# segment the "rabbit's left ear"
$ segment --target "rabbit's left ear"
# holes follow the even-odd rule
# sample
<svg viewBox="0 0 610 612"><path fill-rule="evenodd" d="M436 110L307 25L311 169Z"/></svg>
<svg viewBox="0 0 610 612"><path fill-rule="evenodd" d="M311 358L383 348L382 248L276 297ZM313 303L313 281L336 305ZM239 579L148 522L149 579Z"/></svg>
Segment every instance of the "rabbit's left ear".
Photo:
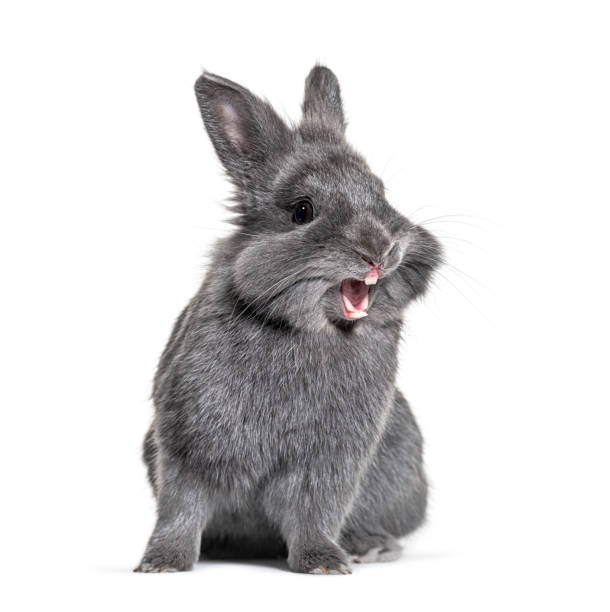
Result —
<svg viewBox="0 0 610 612"><path fill-rule="evenodd" d="M243 182L254 164L263 163L272 156L285 149L290 144L290 132L287 126L268 103L262 100L243 87L229 80L210 73L204 72L195 83L195 91L205 126L220 159L231 178L239 183Z"/></svg>

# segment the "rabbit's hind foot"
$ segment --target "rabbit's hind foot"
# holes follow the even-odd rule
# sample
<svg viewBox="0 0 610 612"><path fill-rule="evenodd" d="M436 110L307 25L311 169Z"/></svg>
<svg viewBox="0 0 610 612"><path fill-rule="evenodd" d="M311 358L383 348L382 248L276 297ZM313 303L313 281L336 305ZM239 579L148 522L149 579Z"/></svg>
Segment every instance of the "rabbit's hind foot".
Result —
<svg viewBox="0 0 610 612"><path fill-rule="evenodd" d="M341 540L341 544L348 554L350 562L357 563L389 562L397 560L402 555L402 547L394 537L388 534L364 533L352 533L343 535Z"/></svg>

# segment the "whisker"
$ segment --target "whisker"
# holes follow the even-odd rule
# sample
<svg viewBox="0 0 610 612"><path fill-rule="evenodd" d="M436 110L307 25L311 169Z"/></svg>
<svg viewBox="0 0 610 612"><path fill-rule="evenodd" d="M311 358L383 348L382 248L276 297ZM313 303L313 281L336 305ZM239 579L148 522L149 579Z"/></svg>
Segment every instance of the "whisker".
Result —
<svg viewBox="0 0 610 612"><path fill-rule="evenodd" d="M493 322L479 307L462 292L460 288L439 270L436 270L435 273L437 274L453 287L462 297L464 299L491 325L494 326Z"/></svg>
<svg viewBox="0 0 610 612"><path fill-rule="evenodd" d="M476 225L477 224L470 223L466 221L456 220L444 220L440 217L434 218L423 221L418 221L417 225L421 226L425 226L437 224L448 223L464 225L478 229L482 229L481 227Z"/></svg>
<svg viewBox="0 0 610 612"><path fill-rule="evenodd" d="M303 273L307 270L307 266L294 271L283 277L256 297L251 300L242 310L237 316L239 317L244 312L250 308L253 304L261 299L274 290L279 285ZM291 263L295 261L303 262L313 259L317 259L318 257L314 255L307 257L296 257L285 263ZM266 307L272 299L274 299L273 293L258 309L258 311ZM237 300L231 315L233 316L237 302ZM279 290L284 291L285 287ZM254 312L258 312L256 308Z"/></svg>

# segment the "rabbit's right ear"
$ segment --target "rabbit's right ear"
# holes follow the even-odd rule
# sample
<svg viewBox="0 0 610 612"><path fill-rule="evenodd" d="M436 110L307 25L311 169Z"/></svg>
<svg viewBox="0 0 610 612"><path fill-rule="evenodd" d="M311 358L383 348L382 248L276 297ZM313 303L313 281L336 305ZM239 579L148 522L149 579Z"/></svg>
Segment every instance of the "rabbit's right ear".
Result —
<svg viewBox="0 0 610 612"><path fill-rule="evenodd" d="M195 83L195 91L205 127L219 157L231 178L238 183L243 185L254 165L261 164L290 145L290 132L287 126L268 103L262 100L243 87L229 80L204 71Z"/></svg>

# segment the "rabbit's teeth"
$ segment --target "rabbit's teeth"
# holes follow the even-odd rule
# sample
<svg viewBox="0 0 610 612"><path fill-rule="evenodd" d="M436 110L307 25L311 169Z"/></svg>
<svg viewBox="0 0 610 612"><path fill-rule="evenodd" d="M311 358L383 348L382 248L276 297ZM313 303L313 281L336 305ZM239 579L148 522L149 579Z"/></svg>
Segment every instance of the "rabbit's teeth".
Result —
<svg viewBox="0 0 610 612"><path fill-rule="evenodd" d="M373 275L367 275L367 277L365 277L364 282L367 285L374 285L377 283L378 277L379 276Z"/></svg>

